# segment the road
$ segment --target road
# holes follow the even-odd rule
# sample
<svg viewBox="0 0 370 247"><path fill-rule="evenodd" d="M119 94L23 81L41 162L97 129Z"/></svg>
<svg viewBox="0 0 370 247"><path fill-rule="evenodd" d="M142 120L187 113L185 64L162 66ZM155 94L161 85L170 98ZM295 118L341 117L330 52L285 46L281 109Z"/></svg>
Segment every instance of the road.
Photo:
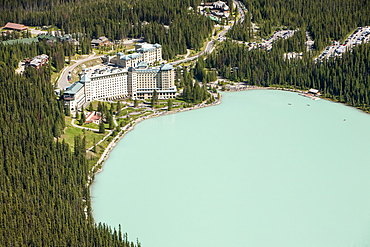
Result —
<svg viewBox="0 0 370 247"><path fill-rule="evenodd" d="M194 60L198 58L200 56L206 54L208 54L212 52L214 48L214 42L216 41L215 39L208 42L205 49L202 51L193 56L189 57L179 60L170 63L168 64L174 65L178 65L178 64ZM231 27L232 26L224 26L224 29L219 33L218 37L222 37L225 36L225 35ZM221 39L217 40L220 41L224 41Z"/></svg>
<svg viewBox="0 0 370 247"><path fill-rule="evenodd" d="M254 43L241 41L235 40L233 40L233 42L244 45L246 45L250 48L248 48L249 52L250 50L259 48L268 50L268 51L272 49L272 47L273 43L277 41L279 39L286 39L293 36L296 31L297 30L278 30L280 31L275 31L273 35L266 40L263 40L261 43L253 42Z"/></svg>
<svg viewBox="0 0 370 247"><path fill-rule="evenodd" d="M69 71L73 71L75 68L83 63L88 62L88 61L103 57L103 55L99 56L97 56L94 54L93 54L88 57L84 59L77 60L76 63L63 69L63 70L58 80L58 88L63 90L67 87L71 85L68 80L67 78L69 73Z"/></svg>
<svg viewBox="0 0 370 247"><path fill-rule="evenodd" d="M197 59L200 56L204 54L208 54L212 52L214 48L214 43L216 40L212 40L207 43L205 50L204 50L193 56L189 57L179 60L169 63L172 65L175 65ZM233 1L237 8L239 13L240 19L237 21L242 22L245 20L245 14L248 10L246 8L240 1L235 0ZM217 41L218 40L220 42L224 41L224 39L220 39L220 37L224 37L229 30L232 26L224 26L224 29L219 33Z"/></svg>
<svg viewBox="0 0 370 247"><path fill-rule="evenodd" d="M68 81L67 77L69 72L76 68L79 65L83 63L104 56L100 56L90 55L89 57L85 59L79 60L74 64L64 69L58 81L58 88L63 89L71 85ZM215 38L207 43L206 47L204 50L193 56L187 57L186 58L169 63L169 64L174 65L178 65L178 64L194 60L198 58L200 56L204 54L208 54L212 52L214 48ZM247 10L244 5L240 2L236 0L232 1L234 2L238 9L240 16L239 22L243 22L245 18L245 13ZM232 26L224 26L224 29L220 32L218 36L217 41L221 42L225 39L220 39L220 37L224 37L231 27Z"/></svg>
<svg viewBox="0 0 370 247"><path fill-rule="evenodd" d="M311 51L312 49L313 51L314 42L311 37L308 31L305 31L306 39L305 45L307 46L307 52Z"/></svg>

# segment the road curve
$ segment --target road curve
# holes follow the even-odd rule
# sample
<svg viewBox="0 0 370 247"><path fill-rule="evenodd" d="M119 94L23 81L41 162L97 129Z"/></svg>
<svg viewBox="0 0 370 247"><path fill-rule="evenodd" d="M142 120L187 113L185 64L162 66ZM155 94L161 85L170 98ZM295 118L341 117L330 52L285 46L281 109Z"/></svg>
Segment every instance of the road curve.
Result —
<svg viewBox="0 0 370 247"><path fill-rule="evenodd" d="M212 52L214 48L214 42L217 40L212 40L208 42L204 50L200 52L193 56L189 57L179 60L172 62L169 63L172 65L178 65L178 64L186 62L197 59L198 57L203 55L204 54L208 54ZM218 37L224 36L228 31L231 27L229 26L225 26L224 30L223 30L219 33Z"/></svg>
<svg viewBox="0 0 370 247"><path fill-rule="evenodd" d="M88 57L83 59L77 60L73 65L65 67L62 71L57 83L58 88L63 90L67 87L71 85L68 81L67 76L68 78L69 71L73 71L76 67L88 61L103 57L103 55L99 56L97 56L94 54L93 54Z"/></svg>

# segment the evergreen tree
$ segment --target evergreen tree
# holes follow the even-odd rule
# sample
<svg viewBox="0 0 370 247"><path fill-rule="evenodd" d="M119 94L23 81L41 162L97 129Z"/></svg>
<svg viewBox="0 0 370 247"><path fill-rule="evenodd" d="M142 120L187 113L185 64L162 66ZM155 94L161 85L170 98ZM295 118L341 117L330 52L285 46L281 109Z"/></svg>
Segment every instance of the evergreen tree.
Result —
<svg viewBox="0 0 370 247"><path fill-rule="evenodd" d="M119 115L120 112L122 107L121 104L121 103L119 100L116 105L116 115Z"/></svg>
<svg viewBox="0 0 370 247"><path fill-rule="evenodd" d="M92 149L92 152L96 153L96 140L95 136L93 141L94 145Z"/></svg>
<svg viewBox="0 0 370 247"><path fill-rule="evenodd" d="M156 90L154 90L153 93L151 100L151 104L152 108L154 108L158 100L158 94Z"/></svg>
<svg viewBox="0 0 370 247"><path fill-rule="evenodd" d="M99 133L104 133L105 131L105 126L103 121L100 121L99 126Z"/></svg>
<svg viewBox="0 0 370 247"><path fill-rule="evenodd" d="M67 106L63 109L65 109L65 114L66 116L70 116L71 114L69 106Z"/></svg>
<svg viewBox="0 0 370 247"><path fill-rule="evenodd" d="M173 103L171 98L169 98L167 102L168 110L169 111L173 110L172 109Z"/></svg>
<svg viewBox="0 0 370 247"><path fill-rule="evenodd" d="M83 125L86 121L86 117L84 112L84 108L82 108L82 111L80 116L79 125Z"/></svg>
<svg viewBox="0 0 370 247"><path fill-rule="evenodd" d="M109 113L107 116L107 121L109 125L109 129L113 130L115 127L115 126L112 114Z"/></svg>

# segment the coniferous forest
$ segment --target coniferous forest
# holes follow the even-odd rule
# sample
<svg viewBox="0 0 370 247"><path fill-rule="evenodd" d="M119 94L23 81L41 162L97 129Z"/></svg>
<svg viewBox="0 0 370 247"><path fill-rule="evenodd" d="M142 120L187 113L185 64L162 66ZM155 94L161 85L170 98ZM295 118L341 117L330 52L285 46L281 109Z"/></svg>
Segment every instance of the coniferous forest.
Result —
<svg viewBox="0 0 370 247"><path fill-rule="evenodd" d="M287 27L289 29L303 28L310 32L315 42L315 48L320 51L333 39L338 40L342 39L357 27L370 25L370 6L369 1L365 0L340 1L338 0L315 0L311 1L301 0L241 0L245 5L252 17L252 21L260 25L260 35L264 37L271 35L275 28Z"/></svg>
<svg viewBox="0 0 370 247"><path fill-rule="evenodd" d="M273 46L272 51L254 49L248 52L248 47L230 42L224 42L215 53L210 54L206 60L209 68L217 68L220 75L234 81L244 81L249 84L260 86L273 86L295 88L306 90L311 87L319 89L325 97L354 106L366 111L370 111L369 58L369 44L363 44L343 54L342 58L333 58L316 62L312 56L323 50L326 46L331 44L331 40L343 40L358 27L370 25L370 3L364 0L346 1L333 0L315 1L298 1L284 0L280 1L258 0L241 0L250 12L253 21L260 25L259 35L267 37L271 35L275 29L287 28L292 29L300 29L290 38L286 40L278 40ZM239 28L242 24L238 23L232 30L230 34L232 39L249 40L248 31L249 23L243 24L247 26L243 29ZM305 45L305 30L309 31L315 42L313 52L307 52ZM283 54L289 52L303 53L302 59L285 59Z"/></svg>
<svg viewBox="0 0 370 247"><path fill-rule="evenodd" d="M207 61L209 67L217 67L221 76L236 81L244 81L249 84L259 86L278 86L301 89L316 88L320 90L324 96L359 108L368 111L370 110L370 67L369 63L370 55L370 44L365 44L358 46L351 52L344 53L342 58L331 59L315 63L312 57L305 56L301 59L294 59L288 60L284 58L280 49L273 49L269 52L258 50L248 51L248 47L238 45L232 42L225 42L217 52L208 56Z"/></svg>
<svg viewBox="0 0 370 247"><path fill-rule="evenodd" d="M154 43L160 43L163 47L163 57L166 59L173 58L178 54L185 54L187 48L198 49L203 46L203 42L210 36L213 27L213 23L210 19L195 13L196 8L200 4L201 0L184 0L186 1L173 0L169 1L165 0L154 1L148 0L137 1L133 0L100 0L96 1L80 0L40 0L36 1L26 0L9 1L5 0L0 0L0 26L4 25L9 21L31 26L55 26L66 33L83 33L89 38L97 38L101 36L105 36L112 40L119 40L125 38L137 38L144 37L147 42Z"/></svg>
<svg viewBox="0 0 370 247"><path fill-rule="evenodd" d="M31 68L27 69L23 75L15 74L16 65L8 61L18 61L25 56L35 56L46 48L41 43L30 45L20 45L0 47L0 84L1 88L0 107L0 112L2 116L0 120L0 216L0 246L135 246L128 240L127 235L122 233L121 229L113 230L104 225L95 225L91 213L89 189L86 185L87 181L87 167L85 140L79 137L75 137L75 145L73 153L67 144L58 139L64 128L64 107L62 101L58 101L50 81L51 66L43 67L38 70ZM63 51L63 47L56 46L50 48Z"/></svg>

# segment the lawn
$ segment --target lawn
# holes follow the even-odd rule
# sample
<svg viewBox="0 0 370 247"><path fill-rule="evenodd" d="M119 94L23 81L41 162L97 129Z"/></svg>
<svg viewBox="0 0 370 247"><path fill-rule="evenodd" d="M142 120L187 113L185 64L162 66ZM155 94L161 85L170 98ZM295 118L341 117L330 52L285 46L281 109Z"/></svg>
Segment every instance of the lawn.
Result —
<svg viewBox="0 0 370 247"><path fill-rule="evenodd" d="M97 142L102 139L105 135L106 134L102 134L78 128L71 125L71 117L66 117L66 127L64 133L64 134L60 137L64 139L67 144L69 144L71 149L73 150L74 144L74 137L77 136L85 136L86 138L86 148L89 148L94 145L94 141Z"/></svg>

